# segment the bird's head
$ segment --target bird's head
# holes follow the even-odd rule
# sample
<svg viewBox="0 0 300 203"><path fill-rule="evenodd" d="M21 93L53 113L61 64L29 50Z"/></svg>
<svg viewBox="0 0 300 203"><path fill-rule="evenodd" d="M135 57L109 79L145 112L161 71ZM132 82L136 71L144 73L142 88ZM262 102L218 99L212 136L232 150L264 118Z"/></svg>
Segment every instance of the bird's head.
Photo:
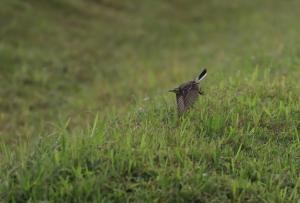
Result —
<svg viewBox="0 0 300 203"><path fill-rule="evenodd" d="M176 88L169 90L169 92L178 93L179 92L179 88Z"/></svg>

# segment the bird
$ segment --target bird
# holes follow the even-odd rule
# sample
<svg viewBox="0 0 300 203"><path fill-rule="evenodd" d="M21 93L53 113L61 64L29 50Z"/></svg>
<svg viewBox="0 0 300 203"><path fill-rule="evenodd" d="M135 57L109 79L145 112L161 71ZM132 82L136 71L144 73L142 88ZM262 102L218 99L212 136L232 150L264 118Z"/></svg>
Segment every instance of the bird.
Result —
<svg viewBox="0 0 300 203"><path fill-rule="evenodd" d="M198 98L199 95L203 95L203 93L201 89L199 87L199 82L205 78L207 74L207 70L206 69L202 69L204 70L193 80L182 84L176 88L168 91L176 94L177 106L178 115L180 116L181 115L193 106L193 105Z"/></svg>

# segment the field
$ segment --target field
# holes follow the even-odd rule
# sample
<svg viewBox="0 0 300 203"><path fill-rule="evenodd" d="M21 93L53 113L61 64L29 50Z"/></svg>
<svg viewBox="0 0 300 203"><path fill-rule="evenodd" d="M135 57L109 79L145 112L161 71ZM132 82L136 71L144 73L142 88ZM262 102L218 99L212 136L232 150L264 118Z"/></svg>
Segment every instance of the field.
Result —
<svg viewBox="0 0 300 203"><path fill-rule="evenodd" d="M300 202L300 50L299 1L259 0L168 1L132 0L48 0L1 0L0 9L0 202ZM167 91L195 77L205 67L209 73L201 85L205 94L197 102L192 109L181 117L177 118L175 96Z"/></svg>

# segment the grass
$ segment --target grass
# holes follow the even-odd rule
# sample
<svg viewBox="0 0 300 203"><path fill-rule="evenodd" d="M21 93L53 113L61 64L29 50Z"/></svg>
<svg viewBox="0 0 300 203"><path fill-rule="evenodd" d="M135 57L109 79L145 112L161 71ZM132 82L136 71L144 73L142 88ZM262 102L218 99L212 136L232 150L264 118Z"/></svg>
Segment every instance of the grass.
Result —
<svg viewBox="0 0 300 203"><path fill-rule="evenodd" d="M206 2L190 0L184 2L152 1L94 1L70 0L37 1L3 0L0 9L0 87L0 200L4 202L221 202L298 202L300 195L300 136L300 86L298 80L300 69L298 11L299 1L216 1ZM202 84L205 94L196 104L193 109L180 118L176 117L175 98L167 90L195 76L200 71L202 66L208 68L208 75Z"/></svg>

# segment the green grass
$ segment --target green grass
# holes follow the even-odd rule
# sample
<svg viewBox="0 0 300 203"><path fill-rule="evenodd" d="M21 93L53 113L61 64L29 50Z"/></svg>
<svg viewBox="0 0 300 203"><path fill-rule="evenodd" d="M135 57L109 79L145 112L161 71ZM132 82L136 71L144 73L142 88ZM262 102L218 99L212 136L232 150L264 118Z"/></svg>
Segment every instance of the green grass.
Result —
<svg viewBox="0 0 300 203"><path fill-rule="evenodd" d="M293 0L288 2L266 0L262 1L198 1L194 0L180 1L127 1L105 0L101 1L65 0L40 1L2 0L0 9L0 202L215 202L297 202L300 198L300 86L299 82L300 68L299 39L300 29L298 25L300 2ZM175 97L166 91L196 76L203 67L208 68L208 75L202 85L205 93L191 110L178 119L176 114Z"/></svg>

